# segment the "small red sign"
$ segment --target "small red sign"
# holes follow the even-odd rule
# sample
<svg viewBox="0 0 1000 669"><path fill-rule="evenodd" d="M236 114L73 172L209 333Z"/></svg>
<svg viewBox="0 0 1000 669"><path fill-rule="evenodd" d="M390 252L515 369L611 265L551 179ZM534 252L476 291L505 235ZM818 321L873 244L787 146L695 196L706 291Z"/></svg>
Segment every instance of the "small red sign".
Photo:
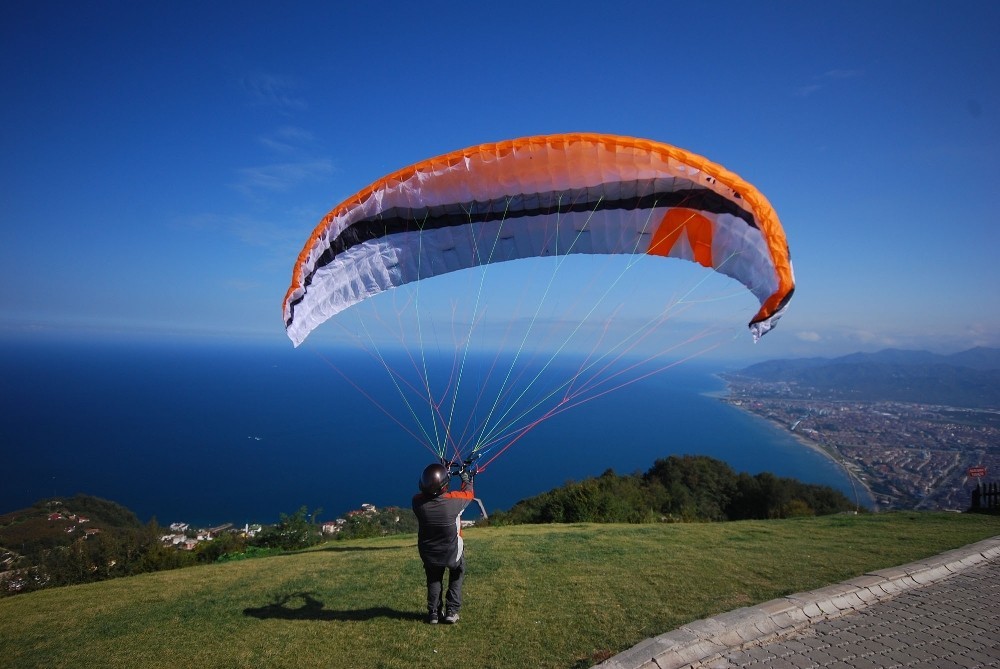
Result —
<svg viewBox="0 0 1000 669"><path fill-rule="evenodd" d="M968 476L975 478L982 478L986 476L986 467L980 466L976 467L970 467L968 470Z"/></svg>

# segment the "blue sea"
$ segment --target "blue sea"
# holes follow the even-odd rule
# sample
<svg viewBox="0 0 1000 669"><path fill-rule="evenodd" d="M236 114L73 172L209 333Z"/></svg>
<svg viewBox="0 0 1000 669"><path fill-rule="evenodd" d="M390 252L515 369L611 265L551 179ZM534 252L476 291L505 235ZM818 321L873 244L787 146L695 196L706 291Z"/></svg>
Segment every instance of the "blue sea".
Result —
<svg viewBox="0 0 1000 669"><path fill-rule="evenodd" d="M433 459L409 416L430 411L400 393L398 378L387 373L383 361L356 350L323 351L259 344L20 343L8 343L0 354L0 384L2 388L0 512L20 509L42 498L83 493L115 501L135 511L140 519L197 524L271 522L304 506L323 509L320 519L331 519L363 504L408 506L420 470ZM855 492L841 467L797 442L788 433L713 398L725 389L713 365L692 361L644 378L634 372L631 383L611 393L591 392L591 400L541 422L489 464L476 480L476 491L489 510L507 509L519 500L612 469L620 474L647 470L655 460L673 454L703 454L725 461L737 471L769 472L838 488L853 498ZM462 383L479 389L480 399L492 391L482 379L476 380L474 356L464 363ZM418 362L451 368L438 377L456 384L455 359ZM458 403L454 415L487 411L486 405ZM546 373L559 374L561 361L551 362ZM439 414L451 412L450 402L441 402ZM579 363L567 363L570 376Z"/></svg>

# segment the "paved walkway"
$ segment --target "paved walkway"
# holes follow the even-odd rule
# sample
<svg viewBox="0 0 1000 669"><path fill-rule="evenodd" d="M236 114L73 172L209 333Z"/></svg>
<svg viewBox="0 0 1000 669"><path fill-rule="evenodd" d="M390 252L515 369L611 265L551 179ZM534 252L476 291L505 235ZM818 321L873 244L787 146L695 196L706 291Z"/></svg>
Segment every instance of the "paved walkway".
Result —
<svg viewBox="0 0 1000 669"><path fill-rule="evenodd" d="M996 537L904 566L882 570L815 591L793 595L692 623L644 642L598 665L601 669L725 669L751 667L766 669L805 669L809 668L862 669L905 667L944 669L1000 666L1000 537Z"/></svg>

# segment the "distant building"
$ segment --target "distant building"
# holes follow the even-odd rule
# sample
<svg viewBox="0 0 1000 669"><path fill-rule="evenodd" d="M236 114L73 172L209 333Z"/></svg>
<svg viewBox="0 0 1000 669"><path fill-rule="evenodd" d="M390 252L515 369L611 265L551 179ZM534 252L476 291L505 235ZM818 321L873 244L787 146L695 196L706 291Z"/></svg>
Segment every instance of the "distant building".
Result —
<svg viewBox="0 0 1000 669"><path fill-rule="evenodd" d="M257 534L262 530L262 526L259 524L252 524L246 523L242 531L243 536L248 537L253 537Z"/></svg>

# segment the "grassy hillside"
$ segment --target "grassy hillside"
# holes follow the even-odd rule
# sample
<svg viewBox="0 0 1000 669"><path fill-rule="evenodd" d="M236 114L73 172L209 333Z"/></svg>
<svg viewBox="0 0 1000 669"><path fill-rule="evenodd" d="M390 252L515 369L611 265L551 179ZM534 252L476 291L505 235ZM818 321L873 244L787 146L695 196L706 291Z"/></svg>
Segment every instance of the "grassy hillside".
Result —
<svg viewBox="0 0 1000 669"><path fill-rule="evenodd" d="M331 543L309 551L260 559L198 567L36 592L0 600L0 665L7 667L406 667L582 667L692 620L846 579L864 572L899 564L1000 534L1000 520L991 516L896 512L892 514L704 524L636 525L554 525L472 529L467 532L469 567L462 621L454 626L422 624L423 578L413 536Z"/></svg>

